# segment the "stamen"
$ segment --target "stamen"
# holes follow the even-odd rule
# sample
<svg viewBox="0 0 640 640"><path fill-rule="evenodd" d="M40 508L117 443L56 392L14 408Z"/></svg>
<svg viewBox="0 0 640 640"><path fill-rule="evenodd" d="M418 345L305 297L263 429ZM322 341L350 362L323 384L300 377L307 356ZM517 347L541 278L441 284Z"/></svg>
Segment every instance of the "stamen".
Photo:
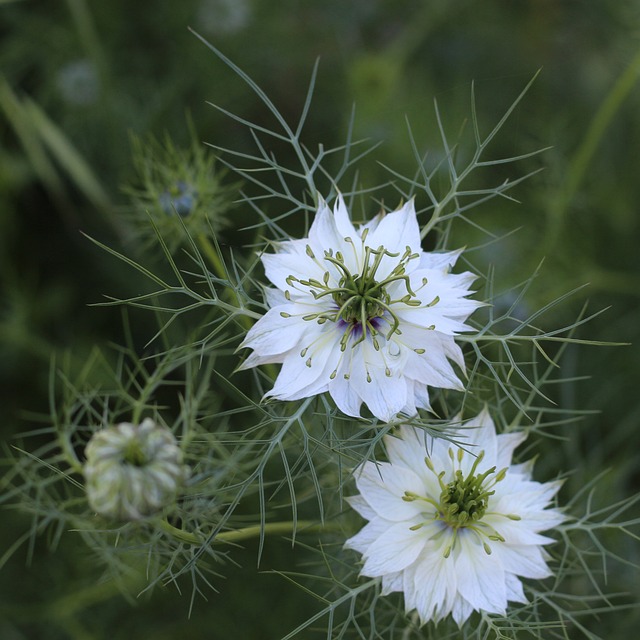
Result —
<svg viewBox="0 0 640 640"><path fill-rule="evenodd" d="M495 491L491 488L506 477L506 468L495 474L495 466L477 475L478 468L485 456L485 452L481 450L475 458L470 470L464 475L461 468L466 452L460 448L449 447L447 454L453 467L453 480L445 484L446 471L437 472L430 456L424 458L425 465L437 478L442 493L438 500L406 490L402 499L407 502L422 501L434 507L434 512L426 511L424 515L432 514L434 519L446 524L428 539L433 540L444 535L448 538L443 554L444 559L450 557L457 543L459 531L464 529L478 536L486 554L491 556L492 550L491 543L504 543L505 539L493 526L484 520L486 515L497 515L512 520L521 520L519 515L492 512L488 510L488 503ZM411 531L417 531L430 522L428 518L422 522L411 527Z"/></svg>

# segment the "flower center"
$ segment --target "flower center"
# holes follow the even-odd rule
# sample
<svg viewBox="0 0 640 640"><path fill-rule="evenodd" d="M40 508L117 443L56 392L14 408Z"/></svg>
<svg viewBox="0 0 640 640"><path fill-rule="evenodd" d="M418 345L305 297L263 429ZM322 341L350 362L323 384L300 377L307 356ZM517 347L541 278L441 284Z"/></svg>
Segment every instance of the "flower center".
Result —
<svg viewBox="0 0 640 640"><path fill-rule="evenodd" d="M135 467L144 467L147 463L147 457L139 443L134 438L127 443L126 447L123 451L123 462Z"/></svg>
<svg viewBox="0 0 640 640"><path fill-rule="evenodd" d="M494 486L505 478L507 471L506 467L497 473L495 465L481 474L476 472L486 452L481 451L475 459L469 473L465 476L459 467L465 452L459 448L456 455L449 448L449 455L455 468L453 480L448 483L444 483L445 470L437 473L430 458L425 457L425 465L437 476L441 492L438 500L429 496L421 496L412 492L406 491L402 499L407 502L423 500L436 510L429 512L430 517L444 523L452 535L450 544L445 547L444 557L448 557L455 546L458 534L461 529L467 529L480 537L486 554L491 554L491 549L487 541L504 542L504 538L490 525L482 520L488 511L490 497L495 493ZM512 520L520 520L519 516L511 514L496 514ZM428 521L410 527L413 531L423 527Z"/></svg>
<svg viewBox="0 0 640 640"><path fill-rule="evenodd" d="M413 253L408 245L404 254L393 253L380 246L376 249L365 246L362 261L361 273L351 273L341 252L333 253L333 250L325 250L322 263L317 258L308 244L306 250L307 255L313 259L325 270L322 283L316 279L300 280L292 275L287 278L287 284L294 288L299 284L306 288L313 296L316 301L329 296L335 303L332 309L305 315L303 319L309 321L314 320L321 324L327 321L344 324L344 333L340 342L341 348L344 352L350 337L356 337L353 347L366 339L369 334L374 340L374 348L379 349L375 336L379 333L382 323L379 319L384 317L389 327L385 334L387 339L399 330L400 320L391 306L398 303L416 307L422 304L411 287L409 278L406 274L406 266L409 261L419 257L419 253ZM384 257L399 258L397 264L386 277L378 279L376 274ZM389 284L403 280L407 293L396 301L388 293ZM338 273L337 286L329 271L326 263L332 265ZM355 255L359 255L351 238L344 239L353 246Z"/></svg>
<svg viewBox="0 0 640 640"><path fill-rule="evenodd" d="M441 494L438 510L438 517L451 527L456 529L467 526L481 519L486 511L489 498L495 491L490 491L483 487L483 482L488 474L495 472L494 468L481 475L470 475L465 478L460 470L457 470L455 479L446 485Z"/></svg>
<svg viewBox="0 0 640 640"><path fill-rule="evenodd" d="M385 311L385 298L388 302L389 297L384 289L378 285L374 279L361 276L354 277L350 275L342 280L340 284L342 291L335 292L332 296L340 310L340 318L344 321L351 324L358 323L362 325L377 317L382 317Z"/></svg>

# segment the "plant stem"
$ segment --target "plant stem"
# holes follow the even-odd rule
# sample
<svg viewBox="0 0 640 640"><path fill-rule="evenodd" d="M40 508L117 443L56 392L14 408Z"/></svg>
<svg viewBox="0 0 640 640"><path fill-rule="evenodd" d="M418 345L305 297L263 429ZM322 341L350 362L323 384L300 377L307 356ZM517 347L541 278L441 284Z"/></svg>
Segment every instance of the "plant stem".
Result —
<svg viewBox="0 0 640 640"><path fill-rule="evenodd" d="M264 524L253 525L231 531L227 531L221 532L215 537L214 542L237 542L260 536L264 531L264 535L283 535L294 531L294 523L290 521L283 521ZM165 520L160 520L159 525L162 530L177 539L188 544L200 545L204 542L204 538L194 534L175 527ZM324 531L330 531L333 527L327 524L319 524L312 521L301 521L296 525L295 530L303 533L314 533Z"/></svg>

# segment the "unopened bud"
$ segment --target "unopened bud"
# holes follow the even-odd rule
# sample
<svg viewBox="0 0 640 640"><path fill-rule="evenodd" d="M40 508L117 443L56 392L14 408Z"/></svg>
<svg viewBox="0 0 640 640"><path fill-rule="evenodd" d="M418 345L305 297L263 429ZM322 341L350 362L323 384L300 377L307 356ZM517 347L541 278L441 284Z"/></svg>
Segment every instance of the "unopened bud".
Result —
<svg viewBox="0 0 640 640"><path fill-rule="evenodd" d="M124 423L96 432L90 440L86 448L86 462L84 468L88 501L92 509L105 517L121 521L137 520L157 512L173 504L190 472L189 467L182 463L183 456L175 437L171 431L147 418L139 425Z"/></svg>

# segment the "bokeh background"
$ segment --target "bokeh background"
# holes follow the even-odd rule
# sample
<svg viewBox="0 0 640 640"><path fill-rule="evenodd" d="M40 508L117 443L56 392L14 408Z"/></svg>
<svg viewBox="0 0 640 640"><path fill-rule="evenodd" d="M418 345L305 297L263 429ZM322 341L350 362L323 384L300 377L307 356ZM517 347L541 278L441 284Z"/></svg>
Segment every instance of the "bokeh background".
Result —
<svg viewBox="0 0 640 640"><path fill-rule="evenodd" d="M384 143L361 170L362 184L377 184L387 179L377 160L410 174L414 171L405 115L421 145L441 152L432 102L436 99L447 128L455 132L469 115L470 85L475 83L479 124L487 132L538 70L542 72L494 145L494 156L513 156L547 146L551 149L518 165L520 175L543 168L512 193L522 204L495 200L477 212L484 226L501 233L521 229L481 260L495 264L502 287L526 278L545 259L527 301L532 309L586 282L590 285L548 317L548 325L569 325L587 299L590 311L612 306L579 332L580 338L633 343L629 346L570 349L564 363L564 376L590 376L563 386L556 399L561 406L598 411L586 417L571 445L581 483L595 467L615 469L608 491L611 500L640 491L637 445L640 413L639 293L640 3L636 0L192 0L89 1L85 0L0 0L0 432L6 444L47 411L50 359L68 352L79 368L94 345L123 341L120 309L89 307L107 294L123 297L137 293L135 276L84 238L82 231L126 253L132 247L126 219L132 203L125 188L136 181L131 136L169 136L176 148L190 148L194 130L198 140L242 150L251 143L246 133L206 103L210 101L259 124L268 115L253 93L187 29L192 27L252 76L291 122L299 116L313 64L320 57L319 74L306 139L330 147L343 142L353 103L356 107L355 137ZM0 571L0 635L1 639L240 638L272 640L286 633L316 605L277 575L256 573L256 548L233 555L243 569L229 568L227 579L195 604L189 618L189 598L168 587L132 604L119 595L82 594L92 579L89 556L68 535L50 552L46 538L16 552ZM28 518L5 509L0 525L0 556L27 530ZM619 638L639 620L633 610L602 623L604 637ZM239 210L223 241L232 246L244 243L240 227L251 222L251 212ZM271 546L267 567L289 566L293 551L286 543ZM631 546L620 554L638 555Z"/></svg>

